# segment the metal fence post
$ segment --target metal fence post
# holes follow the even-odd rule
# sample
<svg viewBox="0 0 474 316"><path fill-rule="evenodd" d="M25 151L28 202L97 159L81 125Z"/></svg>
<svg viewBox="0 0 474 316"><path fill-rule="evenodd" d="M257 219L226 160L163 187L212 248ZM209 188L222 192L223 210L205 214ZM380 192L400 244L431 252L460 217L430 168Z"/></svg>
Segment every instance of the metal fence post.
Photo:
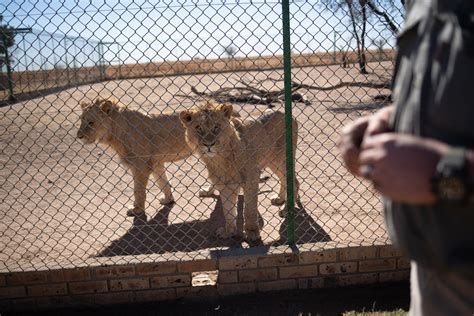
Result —
<svg viewBox="0 0 474 316"><path fill-rule="evenodd" d="M104 44L101 40L98 45L98 61L100 76L100 81L104 81L105 79L105 70L104 55Z"/></svg>
<svg viewBox="0 0 474 316"><path fill-rule="evenodd" d="M289 4L289 0L282 0L282 7L283 33L283 51L284 73L285 108L286 154L287 182L287 228L288 242L290 245L295 243L294 224L294 164L292 140L292 95L291 90L292 86L291 77L291 53Z"/></svg>
<svg viewBox="0 0 474 316"><path fill-rule="evenodd" d="M64 43L65 55L64 53L65 60L65 64L66 64L65 68L67 79L67 85L70 85L71 83L69 73L69 63L67 54L68 54L67 37L64 37Z"/></svg>
<svg viewBox="0 0 474 316"><path fill-rule="evenodd" d="M9 95L8 97L9 101L14 102L16 99L14 95L13 86L13 77L11 67L11 63L8 50L6 34L3 31L0 35L1 35L2 44L3 44L5 52L4 51L5 58L5 62L7 70L7 78Z"/></svg>

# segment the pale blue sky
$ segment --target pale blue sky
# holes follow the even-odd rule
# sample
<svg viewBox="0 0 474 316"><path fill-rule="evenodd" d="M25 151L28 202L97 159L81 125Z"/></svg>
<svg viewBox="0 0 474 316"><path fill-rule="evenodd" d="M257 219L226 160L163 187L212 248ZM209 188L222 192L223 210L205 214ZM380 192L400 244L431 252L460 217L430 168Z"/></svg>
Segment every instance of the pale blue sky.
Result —
<svg viewBox="0 0 474 316"><path fill-rule="evenodd" d="M119 58L126 63L138 63L168 60L188 60L192 58L215 58L219 56L225 57L222 46L232 43L239 49L237 56L269 55L282 53L281 20L281 2L275 1L184 0L152 1L142 0L112 1L56 0L28 1L14 0L0 3L0 12L4 17L4 22L17 27L31 27L35 30L43 30L50 33L60 33L69 36L120 43ZM345 25L340 20L347 21L347 17L340 13L334 14L328 11L322 11L318 1L290 1L293 52L332 51L334 46L334 28L338 31L336 38L336 46L341 48L350 37ZM40 36L40 43L37 35L25 35L25 40L21 41L22 36L17 37L18 48L15 56L19 63L17 69L28 63L30 69L36 69L42 64L49 68L55 63L92 65L97 61L96 43L92 41L88 44L82 41L58 41L45 36ZM375 28L370 27L368 31L369 37L374 39L380 36L393 39L391 35L381 23L374 19ZM106 52L105 58L110 61L116 60L117 46L112 46L113 52ZM24 55L23 48L29 53ZM396 20L400 24L400 15Z"/></svg>

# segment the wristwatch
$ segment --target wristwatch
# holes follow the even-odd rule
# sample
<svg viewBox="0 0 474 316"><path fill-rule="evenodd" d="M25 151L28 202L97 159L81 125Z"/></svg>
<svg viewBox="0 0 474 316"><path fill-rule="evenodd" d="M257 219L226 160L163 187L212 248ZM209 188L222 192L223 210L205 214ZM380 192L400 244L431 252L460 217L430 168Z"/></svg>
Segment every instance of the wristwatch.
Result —
<svg viewBox="0 0 474 316"><path fill-rule="evenodd" d="M445 155L443 155L437 165L435 174L432 180L432 192L436 195L438 202L446 204L464 205L468 203L472 187L469 178L467 162L466 156L467 152L465 148L455 147L448 151Z"/></svg>

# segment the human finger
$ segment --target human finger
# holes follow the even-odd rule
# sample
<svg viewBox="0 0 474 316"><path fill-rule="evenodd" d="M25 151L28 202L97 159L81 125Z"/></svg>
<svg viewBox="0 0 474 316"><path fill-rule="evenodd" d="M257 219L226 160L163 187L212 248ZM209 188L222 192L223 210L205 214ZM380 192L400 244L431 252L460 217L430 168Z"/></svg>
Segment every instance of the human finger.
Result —
<svg viewBox="0 0 474 316"><path fill-rule="evenodd" d="M359 155L360 151L359 149L354 147L355 146L352 146L348 148L341 152L341 156L346 167L351 173L355 175L359 175L358 171L359 167Z"/></svg>
<svg viewBox="0 0 474 316"><path fill-rule="evenodd" d="M369 118L367 117L362 117L358 119L347 125L341 130L340 137L340 142L348 142L352 143L355 147L359 147L362 142L365 131L367 127Z"/></svg>
<svg viewBox="0 0 474 316"><path fill-rule="evenodd" d="M360 153L358 159L359 157L359 164L362 165L372 165L374 166L376 164L383 158L384 154L383 150L379 148L370 148L366 149L363 149Z"/></svg>
<svg viewBox="0 0 474 316"><path fill-rule="evenodd" d="M365 133L365 136L371 136L376 134L389 132L390 128L390 123L392 115L394 111L394 106L388 106L382 108L372 115Z"/></svg>
<svg viewBox="0 0 474 316"><path fill-rule="evenodd" d="M369 121L368 124L367 128L365 132L365 136L371 136L382 133L386 132L389 130L389 126L388 122L385 121L376 117L375 117Z"/></svg>
<svg viewBox="0 0 474 316"><path fill-rule="evenodd" d="M363 142L361 145L361 150L364 150L372 148L379 148L383 147L397 139L398 135L394 133L385 133L381 134L377 134L372 136L365 137Z"/></svg>

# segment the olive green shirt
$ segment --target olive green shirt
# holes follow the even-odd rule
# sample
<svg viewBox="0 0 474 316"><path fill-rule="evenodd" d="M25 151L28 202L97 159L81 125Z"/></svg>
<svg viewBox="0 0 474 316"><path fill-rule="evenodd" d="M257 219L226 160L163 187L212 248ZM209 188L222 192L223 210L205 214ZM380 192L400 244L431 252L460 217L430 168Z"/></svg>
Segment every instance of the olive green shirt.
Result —
<svg viewBox="0 0 474 316"><path fill-rule="evenodd" d="M393 119L393 129L397 132L437 139L449 144L474 149L474 18L474 1L423 0L410 2L405 26L398 38L398 51L394 81L393 96L396 109ZM412 259L425 266L443 269L449 268L464 273L474 273L474 204L458 207L448 207L440 205L428 206L414 206L392 202L388 198L385 202L385 214L388 231L394 243Z"/></svg>

